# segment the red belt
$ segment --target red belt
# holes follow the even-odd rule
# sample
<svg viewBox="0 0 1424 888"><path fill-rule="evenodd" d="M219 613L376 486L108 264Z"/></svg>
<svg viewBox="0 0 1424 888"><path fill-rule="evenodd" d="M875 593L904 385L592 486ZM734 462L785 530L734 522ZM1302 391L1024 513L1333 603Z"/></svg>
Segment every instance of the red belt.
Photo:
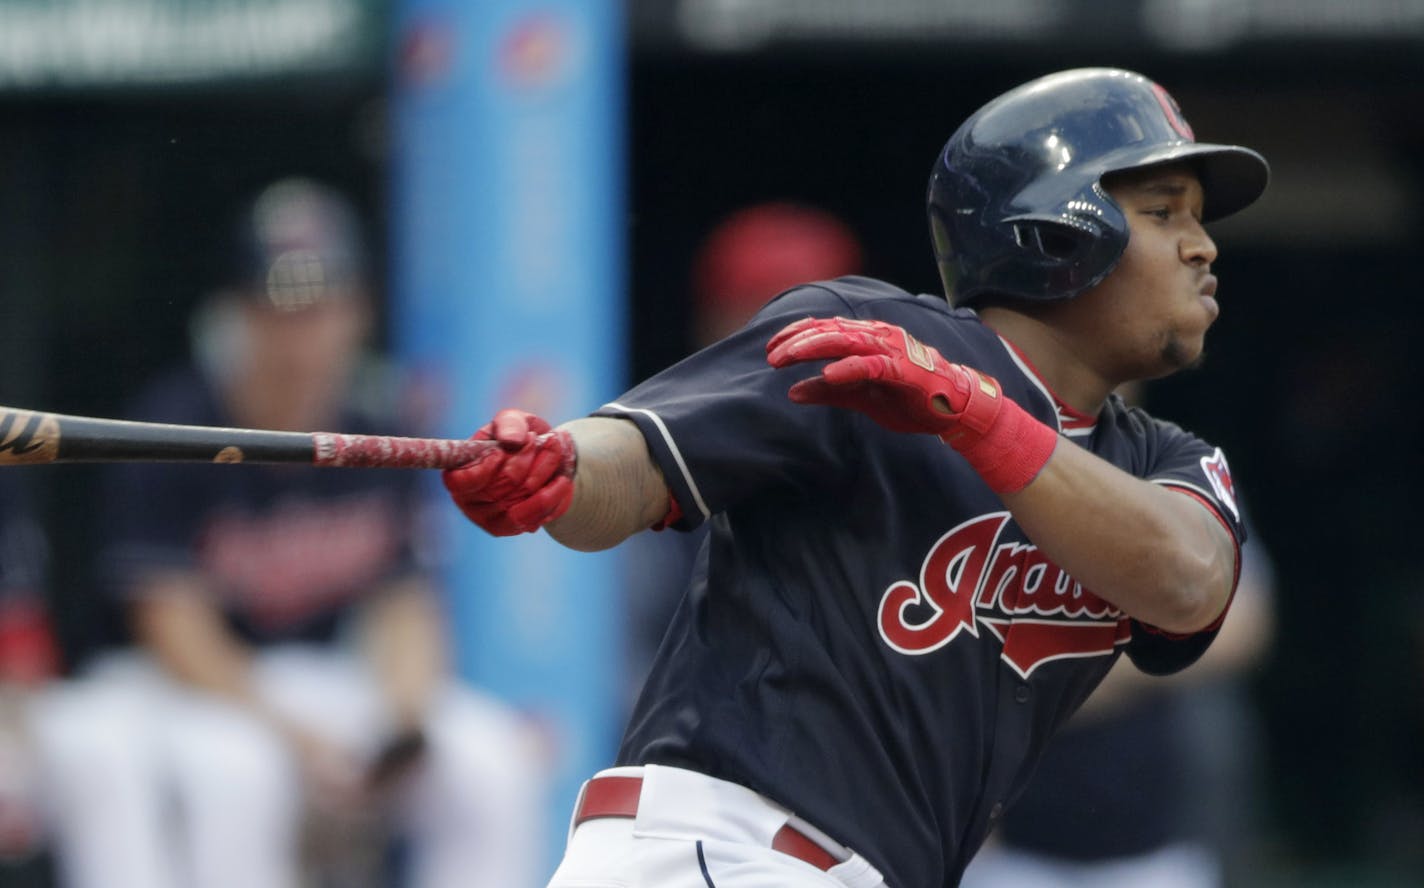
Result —
<svg viewBox="0 0 1424 888"><path fill-rule="evenodd" d="M587 784L574 819L575 826L593 818L608 817L632 818L636 816L642 784L642 777L605 776L592 778ZM775 833L771 845L772 849L799 859L823 871L829 870L840 861L803 833L788 824Z"/></svg>

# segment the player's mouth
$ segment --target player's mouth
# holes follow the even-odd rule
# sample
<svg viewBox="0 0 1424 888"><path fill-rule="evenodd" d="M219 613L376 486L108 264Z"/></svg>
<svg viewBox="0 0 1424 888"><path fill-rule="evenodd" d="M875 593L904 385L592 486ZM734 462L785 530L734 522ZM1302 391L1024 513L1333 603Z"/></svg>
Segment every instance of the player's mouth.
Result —
<svg viewBox="0 0 1424 888"><path fill-rule="evenodd" d="M1199 289L1199 298L1213 321L1219 314L1219 305L1215 297L1219 280L1213 275L1208 274L1202 279Z"/></svg>

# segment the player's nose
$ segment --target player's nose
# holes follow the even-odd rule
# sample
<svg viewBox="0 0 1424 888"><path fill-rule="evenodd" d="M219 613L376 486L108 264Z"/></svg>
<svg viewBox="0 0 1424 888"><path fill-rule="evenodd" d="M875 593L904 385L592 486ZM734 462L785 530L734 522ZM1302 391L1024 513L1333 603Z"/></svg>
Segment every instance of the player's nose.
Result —
<svg viewBox="0 0 1424 888"><path fill-rule="evenodd" d="M1216 260L1218 253L1217 245L1200 223L1195 223L1190 231L1183 238L1180 245L1181 260L1188 264L1208 266Z"/></svg>

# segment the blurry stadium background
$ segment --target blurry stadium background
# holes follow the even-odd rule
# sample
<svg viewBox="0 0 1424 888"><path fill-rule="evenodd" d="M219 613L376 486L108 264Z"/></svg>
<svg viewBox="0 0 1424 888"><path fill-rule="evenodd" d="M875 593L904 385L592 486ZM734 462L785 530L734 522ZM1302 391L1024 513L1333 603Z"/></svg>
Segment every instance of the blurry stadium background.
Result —
<svg viewBox="0 0 1424 888"><path fill-rule="evenodd" d="M1225 447L1278 573L1280 626L1275 649L1251 685L1266 727L1261 885L1424 885L1424 575L1418 553L1424 480L1418 449L1424 376L1419 244L1424 243L1424 0L690 0L494 0L469 5L371 0L0 0L0 404L112 416L127 393L186 348L186 321L204 286L214 236L235 201L266 181L295 172L318 177L350 191L387 244L408 221L393 212L404 77L462 76L466 34L526 27L532 17L574 36L524 45L537 70L607 52L615 93L606 104L614 154L586 174L604 177L616 200L530 233L555 254L579 240L609 244L596 273L611 284L615 378L569 409L581 411L677 358L686 347L689 270L699 238L730 210L763 199L800 199L835 211L862 237L866 272L920 292L938 289L921 204L929 165L954 124L990 96L1042 72L1087 64L1140 69L1172 90L1200 138L1255 146L1273 162L1273 185L1259 207L1217 228L1222 310L1205 367L1154 389L1155 408ZM84 467L37 468L57 552L52 599L71 664L111 629L91 593L92 471ZM474 139L501 139L494 102L465 109ZM498 331L503 316L481 314L487 292L446 294L447 300ZM388 318L400 318L401 269L389 266ZM526 133L520 151L552 150L553 130ZM416 41L408 22L437 23ZM609 29L578 30L591 14Z"/></svg>

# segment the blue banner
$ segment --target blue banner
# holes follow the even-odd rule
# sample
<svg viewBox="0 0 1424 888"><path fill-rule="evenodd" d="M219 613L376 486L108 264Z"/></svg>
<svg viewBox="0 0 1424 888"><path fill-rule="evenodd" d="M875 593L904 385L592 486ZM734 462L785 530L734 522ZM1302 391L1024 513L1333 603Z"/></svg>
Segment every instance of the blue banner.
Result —
<svg viewBox="0 0 1424 888"><path fill-rule="evenodd" d="M623 273L623 28L618 0L403 0L396 22L394 114L392 319L397 353L419 379L419 403L430 420L429 433L464 438L503 407L521 407L557 423L586 413L621 392L627 323ZM550 854L561 852L568 816L581 780L613 760L622 706L618 552L589 554L565 550L543 533L495 540L468 523L441 496L433 520L450 549L449 596L461 674L533 713L547 729L551 753Z"/></svg>

